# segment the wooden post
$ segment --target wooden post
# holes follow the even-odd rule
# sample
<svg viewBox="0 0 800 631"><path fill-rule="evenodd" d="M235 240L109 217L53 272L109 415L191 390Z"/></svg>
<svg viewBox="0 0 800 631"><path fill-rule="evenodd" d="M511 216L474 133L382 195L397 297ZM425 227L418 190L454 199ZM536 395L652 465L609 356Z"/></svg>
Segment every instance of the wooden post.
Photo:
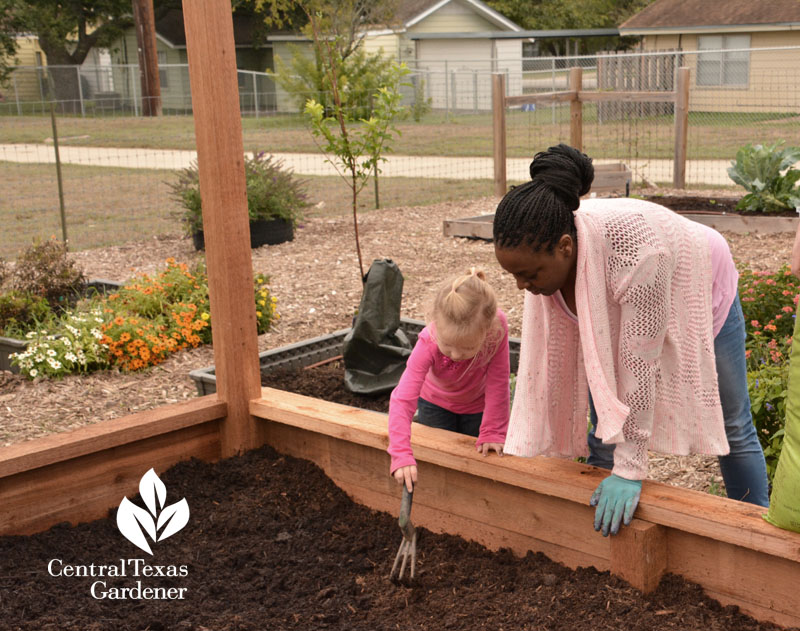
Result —
<svg viewBox="0 0 800 631"><path fill-rule="evenodd" d="M506 154L507 150L506 141L505 102L505 75L501 73L494 73L492 77L493 132L494 191L496 197L503 197L506 192Z"/></svg>
<svg viewBox="0 0 800 631"><path fill-rule="evenodd" d="M218 398L227 403L228 415L221 428L221 457L229 456L257 445L257 426L248 409L249 401L261 395L249 225L244 168L244 155L230 0L191 0L183 5L195 127L209 287Z"/></svg>
<svg viewBox="0 0 800 631"><path fill-rule="evenodd" d="M652 591L657 587L667 567L667 546L665 529L659 525L635 519L628 527L621 528L619 534L610 538L611 548L611 572L623 578L636 588L645 593Z"/></svg>
<svg viewBox="0 0 800 631"><path fill-rule="evenodd" d="M582 150L582 102L579 100L578 93L582 88L582 67L574 67L570 69L569 80L569 89L575 93L574 98L570 103L570 145L577 149Z"/></svg>
<svg viewBox="0 0 800 631"><path fill-rule="evenodd" d="M160 116L162 112L160 79L158 67L153 0L133 0L133 14L135 25L142 92L142 116Z"/></svg>
<svg viewBox="0 0 800 631"><path fill-rule="evenodd" d="M690 69L686 67L680 67L677 72L676 98L675 105L675 134L673 180L673 187L684 190L686 182L686 167L688 124L689 88Z"/></svg>

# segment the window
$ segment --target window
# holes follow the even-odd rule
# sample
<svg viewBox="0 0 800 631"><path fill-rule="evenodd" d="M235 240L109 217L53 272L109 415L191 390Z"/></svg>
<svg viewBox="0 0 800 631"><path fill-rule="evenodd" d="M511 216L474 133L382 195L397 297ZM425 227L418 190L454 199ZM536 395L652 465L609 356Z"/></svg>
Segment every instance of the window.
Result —
<svg viewBox="0 0 800 631"><path fill-rule="evenodd" d="M163 89L168 87L168 78L167 69L162 70L161 67L167 64L167 58L166 51L157 51L157 60L159 68L159 73L160 87Z"/></svg>
<svg viewBox="0 0 800 631"><path fill-rule="evenodd" d="M750 35L710 35L698 37L698 42L697 85L702 86L747 86L749 81L749 51L740 49L748 49L750 45Z"/></svg>

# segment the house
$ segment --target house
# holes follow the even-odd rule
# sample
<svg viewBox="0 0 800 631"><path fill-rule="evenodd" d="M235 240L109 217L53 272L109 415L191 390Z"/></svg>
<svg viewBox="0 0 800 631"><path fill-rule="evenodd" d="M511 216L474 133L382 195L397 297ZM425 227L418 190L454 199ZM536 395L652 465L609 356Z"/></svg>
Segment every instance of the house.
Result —
<svg viewBox="0 0 800 631"><path fill-rule="evenodd" d="M260 74L272 68L272 47L262 40L263 21L246 14L234 11L233 16L234 39L236 46L236 64L239 71L239 87L243 110L250 110L256 105L255 100L260 97L262 102L257 103L259 110L274 109L274 87L271 78ZM172 8L155 20L156 41L163 110L191 111L191 96L189 86L188 59L182 10ZM110 49L114 74L114 88L124 102L135 102L140 90L138 67L138 46L135 28L131 27Z"/></svg>
<svg viewBox="0 0 800 631"><path fill-rule="evenodd" d="M401 4L391 26L372 26L365 31L362 45L367 53L380 52L400 62L404 62L424 79L425 97L430 98L433 108L474 109L491 109L491 72L505 72L510 76L509 85L521 86L523 37L508 38L509 34L522 32L520 27L479 0L409 0ZM273 54L288 63L292 55L292 46L310 46L308 39L298 35L272 35L267 38L273 45Z"/></svg>
<svg viewBox="0 0 800 631"><path fill-rule="evenodd" d="M746 102L752 111L798 111L799 107L795 100L787 98L775 83L774 73L766 71L779 66L784 70L785 80L793 84L798 79L794 69L800 66L800 0L772 0L768 2L748 0L657 0L619 26L621 36L642 36L642 49L649 52L666 51L680 51L680 64L690 68L692 77L690 109L694 111L724 111Z"/></svg>

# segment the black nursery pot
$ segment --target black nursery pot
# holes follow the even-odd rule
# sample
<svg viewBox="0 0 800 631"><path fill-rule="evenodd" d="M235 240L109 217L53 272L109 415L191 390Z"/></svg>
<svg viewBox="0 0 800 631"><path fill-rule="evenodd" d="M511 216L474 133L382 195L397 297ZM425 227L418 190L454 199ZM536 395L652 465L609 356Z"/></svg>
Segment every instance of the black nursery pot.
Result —
<svg viewBox="0 0 800 631"><path fill-rule="evenodd" d="M274 245L293 240L293 222L279 218L277 219L250 221L250 234L251 248L256 248L265 245ZM204 250L204 232L200 230L192 233L192 238L195 250Z"/></svg>

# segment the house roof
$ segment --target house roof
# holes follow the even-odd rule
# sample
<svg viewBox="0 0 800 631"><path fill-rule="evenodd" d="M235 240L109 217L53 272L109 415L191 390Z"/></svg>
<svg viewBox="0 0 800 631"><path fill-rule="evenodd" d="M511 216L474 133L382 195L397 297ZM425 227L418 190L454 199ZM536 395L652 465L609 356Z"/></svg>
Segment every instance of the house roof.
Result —
<svg viewBox="0 0 800 631"><path fill-rule="evenodd" d="M471 7L475 12L504 30L521 31L521 27L479 0L403 0L397 10L394 19L406 28L413 26L449 3L455 1L459 1Z"/></svg>
<svg viewBox="0 0 800 631"><path fill-rule="evenodd" d="M171 9L155 21L155 29L158 36L166 43L173 48L186 48L186 39L182 11L178 9ZM258 23L250 16L233 12L233 21L234 39L236 47L252 47L258 43L256 35Z"/></svg>
<svg viewBox="0 0 800 631"><path fill-rule="evenodd" d="M716 0L712 2L705 0L657 0L619 26L622 35L641 34L670 31L679 32L717 30L789 30L800 25L800 2L796 0Z"/></svg>

